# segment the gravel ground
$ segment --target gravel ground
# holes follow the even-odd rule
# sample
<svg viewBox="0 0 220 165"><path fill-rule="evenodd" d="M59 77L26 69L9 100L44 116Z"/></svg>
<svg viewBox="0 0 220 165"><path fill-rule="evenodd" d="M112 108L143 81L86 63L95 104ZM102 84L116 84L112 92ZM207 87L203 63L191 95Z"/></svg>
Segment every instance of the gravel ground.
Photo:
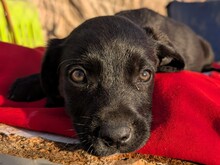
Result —
<svg viewBox="0 0 220 165"><path fill-rule="evenodd" d="M143 155L135 153L124 154L120 154L106 157L98 157L90 155L84 151L76 148L77 146L61 143L51 141L38 137L26 138L21 136L15 135L6 135L0 132L0 153L5 154L26 158L37 159L42 158L50 161L56 163L67 165L75 164L80 165L139 165L168 165L172 164L185 165L193 165L193 163L188 162L184 161L167 158L149 155Z"/></svg>

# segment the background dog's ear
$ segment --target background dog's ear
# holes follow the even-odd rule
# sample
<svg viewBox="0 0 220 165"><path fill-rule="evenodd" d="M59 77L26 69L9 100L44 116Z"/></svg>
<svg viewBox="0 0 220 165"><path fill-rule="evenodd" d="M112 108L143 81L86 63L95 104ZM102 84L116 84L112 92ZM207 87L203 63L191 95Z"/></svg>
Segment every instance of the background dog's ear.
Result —
<svg viewBox="0 0 220 165"><path fill-rule="evenodd" d="M203 50L203 54L205 59L203 60L204 62L204 66L211 65L214 60L214 53L211 45L204 39L200 36L197 36L200 42L201 46Z"/></svg>
<svg viewBox="0 0 220 165"><path fill-rule="evenodd" d="M49 41L48 45L44 58L41 69L41 83L44 91L46 95L48 100L47 101L46 106L50 107L59 106L63 106L63 98L60 96L58 88L59 82L59 74L58 70L59 62L61 57L62 51L62 43L64 39L53 39Z"/></svg>
<svg viewBox="0 0 220 165"><path fill-rule="evenodd" d="M156 42L157 48L157 54L159 61L158 67L157 70L159 72L173 72L183 70L185 65L184 60L180 54L177 51L175 47L171 42L168 37L164 34L160 32L159 32L154 29L150 27L145 27L144 29L147 35L152 37Z"/></svg>

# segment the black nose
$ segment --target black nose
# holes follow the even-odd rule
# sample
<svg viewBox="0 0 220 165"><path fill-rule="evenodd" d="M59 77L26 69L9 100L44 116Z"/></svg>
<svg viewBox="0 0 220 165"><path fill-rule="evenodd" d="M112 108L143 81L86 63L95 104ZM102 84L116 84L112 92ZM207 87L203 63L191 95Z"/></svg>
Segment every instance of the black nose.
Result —
<svg viewBox="0 0 220 165"><path fill-rule="evenodd" d="M111 146L116 146L118 147L122 145L127 143L130 140L131 136L131 128L127 126L123 125L116 125L106 124L100 127L100 129L99 136L103 141L106 145Z"/></svg>

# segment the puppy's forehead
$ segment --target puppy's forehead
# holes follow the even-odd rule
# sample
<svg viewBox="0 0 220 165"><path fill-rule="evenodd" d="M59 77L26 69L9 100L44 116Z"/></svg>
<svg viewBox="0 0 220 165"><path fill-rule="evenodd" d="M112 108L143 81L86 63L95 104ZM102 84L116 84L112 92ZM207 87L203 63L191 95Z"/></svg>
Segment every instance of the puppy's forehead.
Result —
<svg viewBox="0 0 220 165"><path fill-rule="evenodd" d="M65 48L63 54L64 59L83 60L95 59L107 63L117 65L121 65L125 63L132 56L148 59L149 63L155 63L155 57L156 51L155 44L152 39L152 38L146 35L143 29L142 29L127 19L125 18L114 16L105 16L103 17L98 17L87 21L75 29L67 38L64 45Z"/></svg>

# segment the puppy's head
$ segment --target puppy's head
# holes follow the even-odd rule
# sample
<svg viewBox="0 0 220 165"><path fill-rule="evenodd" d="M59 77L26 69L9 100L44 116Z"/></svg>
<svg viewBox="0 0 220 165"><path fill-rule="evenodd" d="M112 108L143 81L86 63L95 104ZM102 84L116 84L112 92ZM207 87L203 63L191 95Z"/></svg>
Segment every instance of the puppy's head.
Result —
<svg viewBox="0 0 220 165"><path fill-rule="evenodd" d="M158 70L162 70L165 68L176 70L180 69L184 66L183 60L168 41L162 41L154 32L151 28L142 29L127 19L115 16L106 16L104 17L98 17L87 21L74 30L67 38L60 40L52 40L48 47L42 67L41 77L43 86L49 98L48 104L60 103L63 97L65 104L65 109L72 119L74 127L77 132L83 148L90 153L101 156L117 153L122 153L134 151L144 145L150 134L151 116L151 110L154 74ZM180 64L182 65L176 65L175 61Z"/></svg>

